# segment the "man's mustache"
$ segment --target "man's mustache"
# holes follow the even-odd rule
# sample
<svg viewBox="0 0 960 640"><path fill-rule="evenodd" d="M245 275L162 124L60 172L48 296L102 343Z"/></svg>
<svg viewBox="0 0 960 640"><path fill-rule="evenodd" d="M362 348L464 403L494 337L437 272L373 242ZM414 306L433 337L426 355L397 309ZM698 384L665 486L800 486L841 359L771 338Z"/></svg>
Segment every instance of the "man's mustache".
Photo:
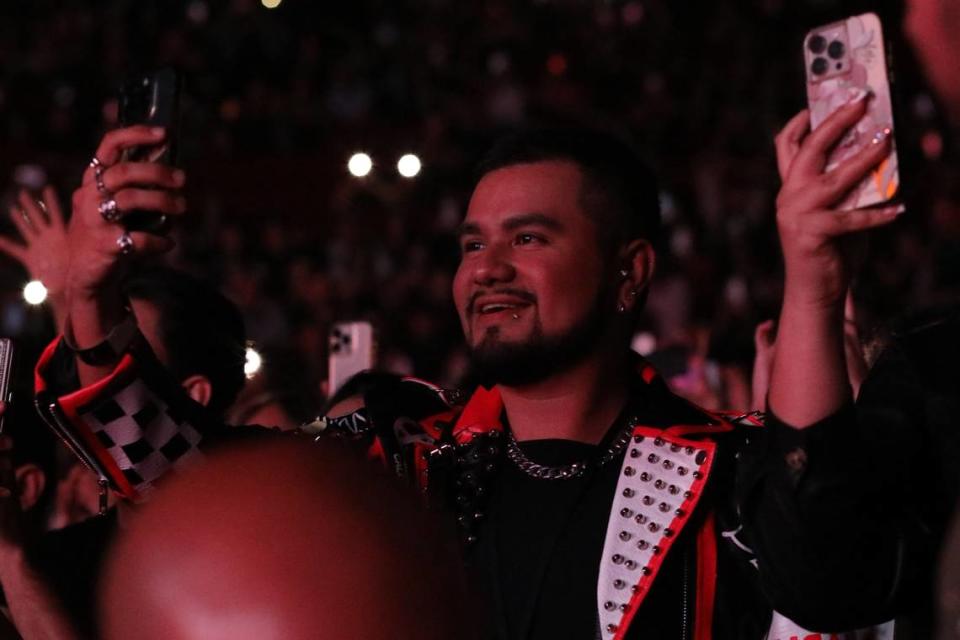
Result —
<svg viewBox="0 0 960 640"><path fill-rule="evenodd" d="M531 304L535 303L537 299L535 294L524 290L509 288L496 288L498 289L477 290L471 296L467 308L471 313L474 309L475 303L477 299L483 296L493 296L498 295L509 296L517 298Z"/></svg>

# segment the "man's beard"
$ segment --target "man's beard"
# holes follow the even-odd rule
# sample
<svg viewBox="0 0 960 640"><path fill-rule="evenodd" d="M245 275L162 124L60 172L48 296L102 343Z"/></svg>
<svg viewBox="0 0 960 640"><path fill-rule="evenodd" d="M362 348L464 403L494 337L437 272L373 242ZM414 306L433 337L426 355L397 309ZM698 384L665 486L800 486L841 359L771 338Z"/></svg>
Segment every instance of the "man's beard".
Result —
<svg viewBox="0 0 960 640"><path fill-rule="evenodd" d="M470 350L471 362L481 384L488 387L497 384L512 387L518 387L537 383L577 365L597 349L604 330L604 318L599 302L591 306L589 313L575 325L561 335L545 336L538 321L531 335L523 341L504 341L499 339L497 326L489 329L481 342Z"/></svg>

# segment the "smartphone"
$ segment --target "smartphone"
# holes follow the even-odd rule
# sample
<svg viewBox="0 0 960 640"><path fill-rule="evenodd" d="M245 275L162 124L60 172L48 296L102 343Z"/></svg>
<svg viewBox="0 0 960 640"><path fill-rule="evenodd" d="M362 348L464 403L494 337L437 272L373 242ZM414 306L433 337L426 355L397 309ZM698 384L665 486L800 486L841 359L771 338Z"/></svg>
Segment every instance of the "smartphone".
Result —
<svg viewBox="0 0 960 640"><path fill-rule="evenodd" d="M888 54L879 17L873 13L865 13L809 30L804 39L804 53L807 95L812 128L816 129L831 114L845 104L858 89L870 93L866 115L839 141L829 156L826 170L829 171L870 144L878 131L889 127L892 137L894 129ZM899 164L896 149L892 148L889 156L844 198L838 207L843 210L879 205L896 199L900 189Z"/></svg>
<svg viewBox="0 0 960 640"><path fill-rule="evenodd" d="M9 338L0 338L0 401L7 402L11 401L11 396L10 391L14 350L13 341ZM4 415L0 415L0 435L4 430Z"/></svg>
<svg viewBox="0 0 960 640"><path fill-rule="evenodd" d="M118 96L120 122L122 126L143 125L162 127L167 131L162 144L136 147L123 151L122 160L132 162L157 162L174 166L177 158L180 110L181 76L174 69L167 68L155 72L134 76L121 85ZM164 234L169 228L168 216L146 211L131 211L124 218L124 226L131 230L140 230Z"/></svg>
<svg viewBox="0 0 960 640"><path fill-rule="evenodd" d="M332 396L344 382L357 373L373 368L375 361L375 351L374 334L372 326L369 322L360 321L333 324L329 338L328 381L328 395Z"/></svg>

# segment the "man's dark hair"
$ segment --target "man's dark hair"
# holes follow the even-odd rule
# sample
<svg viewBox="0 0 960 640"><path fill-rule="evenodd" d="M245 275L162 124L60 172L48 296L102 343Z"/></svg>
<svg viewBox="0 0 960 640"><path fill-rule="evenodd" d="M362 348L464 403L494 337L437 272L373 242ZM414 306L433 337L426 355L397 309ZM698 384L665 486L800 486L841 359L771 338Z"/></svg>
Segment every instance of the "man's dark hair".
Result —
<svg viewBox="0 0 960 640"><path fill-rule="evenodd" d="M599 232L599 240L603 249L615 249L632 240L640 238L657 244L661 221L657 181L653 172L629 143L612 133L584 128L522 130L510 135L497 142L480 162L476 172L476 181L494 170L516 165L548 161L568 161L578 166L584 175L579 201L583 210L595 219Z"/></svg>
<svg viewBox="0 0 960 640"><path fill-rule="evenodd" d="M152 266L139 269L130 274L124 284L124 292L127 297L152 303L159 310L160 338L168 355L168 367L173 375L181 380L193 375L203 375L210 380L213 392L207 409L220 416L235 400L245 381L246 335L242 316L238 308L211 285L186 273L165 267Z"/></svg>

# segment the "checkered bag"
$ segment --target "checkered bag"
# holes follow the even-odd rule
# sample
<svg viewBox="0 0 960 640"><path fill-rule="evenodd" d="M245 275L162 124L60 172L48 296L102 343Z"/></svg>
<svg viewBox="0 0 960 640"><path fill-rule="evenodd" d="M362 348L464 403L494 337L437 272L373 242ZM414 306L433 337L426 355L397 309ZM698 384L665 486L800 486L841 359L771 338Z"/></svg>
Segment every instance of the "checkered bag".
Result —
<svg viewBox="0 0 960 640"><path fill-rule="evenodd" d="M152 483L172 468L179 466L201 455L198 447L202 437L181 415L150 390L141 379L136 379L110 397L99 402L86 413L80 410L80 416L90 428L94 436L128 481L141 496L150 490Z"/></svg>

